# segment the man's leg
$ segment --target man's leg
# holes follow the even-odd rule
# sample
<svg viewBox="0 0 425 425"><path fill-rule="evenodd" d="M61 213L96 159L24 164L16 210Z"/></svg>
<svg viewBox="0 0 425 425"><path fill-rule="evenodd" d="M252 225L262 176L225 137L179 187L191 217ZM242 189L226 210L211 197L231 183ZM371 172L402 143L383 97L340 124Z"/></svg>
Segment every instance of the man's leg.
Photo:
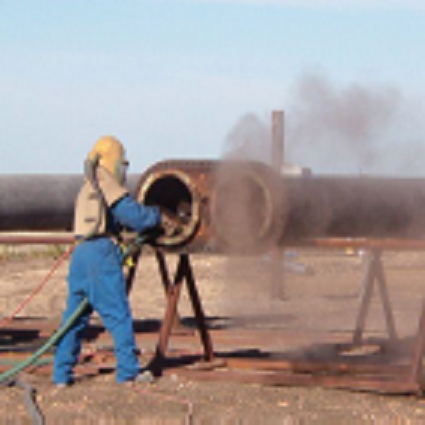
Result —
<svg viewBox="0 0 425 425"><path fill-rule="evenodd" d="M68 384L73 382L73 368L78 361L78 358L81 350L82 338L82 333L85 327L87 326L92 309L88 307L85 312L79 317L69 331L62 337L57 346L54 363L54 384ZM66 322L83 300L84 296L81 292L77 293L70 292L67 302L67 307L63 317L62 324Z"/></svg>
<svg viewBox="0 0 425 425"><path fill-rule="evenodd" d="M101 282L94 282L91 294L91 302L94 308L99 314L105 327L110 333L114 342L114 350L117 363L117 382L122 382L129 381L135 378L139 371L139 365L136 353L136 347L133 328L133 324L131 312L126 293L126 287L121 268L122 267L118 266L113 272L110 268L102 277Z"/></svg>

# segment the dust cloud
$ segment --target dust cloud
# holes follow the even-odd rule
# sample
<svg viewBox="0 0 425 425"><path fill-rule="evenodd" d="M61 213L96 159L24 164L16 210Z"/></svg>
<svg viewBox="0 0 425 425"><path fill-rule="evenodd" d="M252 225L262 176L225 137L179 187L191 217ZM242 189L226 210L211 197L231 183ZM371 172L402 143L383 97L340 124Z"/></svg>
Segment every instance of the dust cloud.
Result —
<svg viewBox="0 0 425 425"><path fill-rule="evenodd" d="M424 175L423 159L425 155L425 102L421 99L415 99L406 95L400 88L390 85L369 86L355 82L344 85L338 85L319 75L305 75L295 82L290 91L290 97L282 103L286 118L285 127L285 145L286 162L309 168L316 174L362 174L420 176ZM261 118L251 112L240 118L224 142L223 157L228 158L254 159L270 163L271 154L270 117Z"/></svg>
<svg viewBox="0 0 425 425"><path fill-rule="evenodd" d="M233 318L254 317L257 322L263 316L269 316L272 290L272 268L270 267L271 257L264 248L264 244L269 245L274 235L266 229L273 225L267 221L272 215L280 196L281 187L277 186L260 165L252 166L249 161L257 161L271 166L271 127L254 114L248 113L240 118L228 136L222 157L223 161L217 172L218 206L214 219L218 224L216 231L223 234L226 242L224 249L226 256L221 268L222 278L225 283L221 304L224 314ZM263 183L267 178L267 184Z"/></svg>
<svg viewBox="0 0 425 425"><path fill-rule="evenodd" d="M271 135L269 127L253 114L245 114L237 123L229 135L223 156L223 161L217 173L217 182L219 197L219 203L215 219L219 222L219 226L226 235L226 249L229 254L241 252L244 247L254 247L264 216L261 212L262 206L265 202L264 193L257 180L254 171L249 165L249 161L256 160L267 164L271 163L271 152L269 148Z"/></svg>
<svg viewBox="0 0 425 425"><path fill-rule="evenodd" d="M222 278L225 283L221 307L228 317L255 317L255 321L263 322L262 317L270 317L270 304L273 291L272 282L272 275L274 268L270 267L271 257L264 248L263 231L268 217L273 215L272 211L280 198L282 188L269 179L266 186L262 184L265 174L260 167L252 167L249 162L257 161L267 165L272 164L271 143L271 126L252 113L248 113L240 118L227 137L222 157L223 163L218 171L218 184L221 189L219 216L219 223L227 237L226 258L222 265ZM276 236L270 233L266 243L270 244L270 236ZM257 253L252 253L254 247L258 249Z"/></svg>
<svg viewBox="0 0 425 425"><path fill-rule="evenodd" d="M292 335L284 349L286 355L299 359L352 362L376 361L382 364L395 360L401 364L408 361L421 303L415 299L416 284L423 280L422 274L405 266L409 260L422 262L423 254L385 253L385 272L392 284L391 291L399 291L406 283L406 273L410 275L406 297L392 296L394 311L403 313L396 319L400 342L387 358L378 341L386 341L389 324L382 312L379 298L375 298L368 313L363 350L353 350L351 344L368 257L364 250L332 251L293 248L282 252L280 258L267 252L256 256L228 257L222 262L221 279L224 285L221 295L221 308L229 323L252 329L280 330L281 335ZM410 98L397 87L385 85L370 87L357 83L338 85L320 76L311 75L300 78L292 88L292 95L282 108L285 112L286 162L311 169L313 174L346 174L354 177L360 174L407 177L424 175L425 141L425 125L422 116L425 109L420 101ZM267 164L271 164L271 115L261 118L251 112L240 118L228 135L223 150L223 159L256 160ZM320 207L321 193L307 194L306 199L313 201L301 207L309 210L308 221L321 223L325 228L332 221L332 211L356 211L353 192L339 194L341 203L328 211ZM251 199L240 186L235 189L224 208L231 209L232 224L241 233L242 217L250 212ZM389 198L404 199L392 188L384 194L375 190L374 197L387 202ZM279 279L278 273L285 278L279 282L282 298L277 297L273 282ZM403 274L393 261L397 258L402 258ZM417 211L416 199L407 199ZM316 341L307 340L311 335L318 336ZM329 200L324 196L322 204L326 207ZM304 337L306 342L294 348ZM252 221L246 220L248 228L252 227ZM363 192L357 191L358 196L363 197ZM233 204L242 199L237 207ZM398 205L390 204L399 211ZM403 186L398 189L403 195ZM325 342L330 337L337 339ZM377 217L382 222L383 216Z"/></svg>
<svg viewBox="0 0 425 425"><path fill-rule="evenodd" d="M240 118L227 137L224 148L223 155L223 160L256 160L267 164L271 164L271 135L270 126L261 120L259 117L252 113L248 113Z"/></svg>
<svg viewBox="0 0 425 425"><path fill-rule="evenodd" d="M285 112L285 162L304 168L310 168L314 174L344 174L354 176L361 174L371 175L419 177L424 175L423 159L425 155L425 121L422 117L425 111L424 102L420 99L413 99L396 86L383 84L372 86L355 82L348 84L337 84L320 75L304 75L294 83L287 100L282 99L282 108ZM256 160L267 164L271 164L271 116L260 117L253 113L247 113L238 120L227 136L223 148L223 160ZM225 273L230 280L240 282L231 286L231 291L258 294L258 283L271 296L271 256L267 254L260 257L235 260L230 258ZM252 221L239 219L245 214L249 214L250 206L245 204L242 209L232 208L234 221L251 225ZM259 302L233 302L231 308L235 311L243 305L252 307ZM285 267L283 258L280 266Z"/></svg>

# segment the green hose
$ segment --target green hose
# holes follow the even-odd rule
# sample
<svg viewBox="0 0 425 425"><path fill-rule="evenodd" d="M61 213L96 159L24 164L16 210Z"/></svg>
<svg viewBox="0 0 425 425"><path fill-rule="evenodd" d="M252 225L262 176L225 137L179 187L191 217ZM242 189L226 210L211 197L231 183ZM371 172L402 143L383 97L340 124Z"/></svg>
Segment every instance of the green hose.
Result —
<svg viewBox="0 0 425 425"><path fill-rule="evenodd" d="M73 313L68 319L52 336L49 340L32 355L22 362L18 364L14 367L1 374L0 375L0 384L1 384L9 380L21 371L36 362L38 358L48 351L53 345L57 343L60 338L72 327L74 323L83 312L89 305L89 301L85 298L79 305Z"/></svg>
<svg viewBox="0 0 425 425"><path fill-rule="evenodd" d="M38 367L48 365L52 363L53 363L53 358L46 358L42 359L38 359L34 362L32 364L33 366ZM19 360L15 360L12 358L7 358L5 359L0 359L0 365L15 365L21 363L21 361Z"/></svg>
<svg viewBox="0 0 425 425"><path fill-rule="evenodd" d="M54 345L58 342L61 337L68 332L78 318L90 304L86 297L78 306L73 313L63 325L51 336L49 340L32 355L14 367L1 374L0 375L0 384L1 384L9 380L21 371L34 363ZM126 248L123 252L123 262L125 262L127 258L135 254L135 253L141 246L143 244L152 238L151 233L143 233L145 234L140 234L128 244Z"/></svg>

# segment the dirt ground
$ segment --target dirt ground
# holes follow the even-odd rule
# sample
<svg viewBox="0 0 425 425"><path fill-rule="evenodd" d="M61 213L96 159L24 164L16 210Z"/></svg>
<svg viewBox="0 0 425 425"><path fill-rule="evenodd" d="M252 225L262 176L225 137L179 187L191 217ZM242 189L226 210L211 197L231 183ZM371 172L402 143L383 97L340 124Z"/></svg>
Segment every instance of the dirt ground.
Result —
<svg viewBox="0 0 425 425"><path fill-rule="evenodd" d="M37 401L47 423L241 423L301 423L313 421L320 423L423 423L425 419L425 399L414 395L394 396L316 387L292 387L188 380L171 372L152 385L131 387L115 384L113 372L80 377L75 385L60 391L52 385L50 375L23 373L21 379L31 384L37 391ZM282 265L285 271L280 297L271 283L270 258L230 259L218 256L197 256L193 258L193 267L204 307L211 326L217 328L217 333L212 332L215 351L219 353L242 350L263 353L284 353L304 359L313 359L320 354L325 343L331 341L349 341L355 324L365 267L365 254L304 249L287 251ZM396 363L407 364L418 321L425 285L425 254L417 252L386 253L383 259L398 336ZM4 248L0 255L0 317L7 317L42 279L54 263L57 252L53 249L37 254ZM138 324L159 322L163 316L165 304L160 278L154 256L148 253L141 258L136 280L130 298L134 319ZM50 324L59 322L66 298L66 284L67 262L65 262L41 291L19 316L29 321L43 319ZM0 387L0 415L3 423L31 423L25 407L22 389ZM367 320L367 338L386 338L387 334L379 297L375 292ZM141 332L136 335L144 363L155 347L156 337ZM6 324L0 330L0 361L11 347ZM187 297L184 293L179 312L183 322L193 316ZM175 342L171 337L170 350L200 350L199 344ZM231 333L231 341L223 336L227 330ZM92 342L84 348L96 346L96 342ZM262 332L266 332L267 338L261 338ZM249 338L253 331L257 338ZM99 323L95 315L92 322Z"/></svg>

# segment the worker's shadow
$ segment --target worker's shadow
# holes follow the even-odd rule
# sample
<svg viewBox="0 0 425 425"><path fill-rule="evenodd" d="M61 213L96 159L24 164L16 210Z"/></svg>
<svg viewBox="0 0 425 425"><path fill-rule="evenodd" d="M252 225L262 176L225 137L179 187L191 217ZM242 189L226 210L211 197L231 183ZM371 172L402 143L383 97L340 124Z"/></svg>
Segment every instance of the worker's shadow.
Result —
<svg viewBox="0 0 425 425"><path fill-rule="evenodd" d="M205 319L205 324L209 330L215 330L239 328L280 328L283 322L285 325L295 320L294 316L286 314L282 314L278 316L246 316L242 317L220 316L207 316ZM133 326L135 333L157 333L161 330L162 323L162 319L143 319L143 320L133 320ZM186 316L184 317L176 317L173 328L174 332L179 331L194 331L198 328L199 324L194 316Z"/></svg>
<svg viewBox="0 0 425 425"><path fill-rule="evenodd" d="M145 319L141 320L137 319L138 320L133 320L133 327L134 331L136 334L143 333L158 333L160 330L162 321L158 319Z"/></svg>
<svg viewBox="0 0 425 425"><path fill-rule="evenodd" d="M136 334L153 333L158 333L160 329L161 325L161 321L156 319L146 319L142 320L133 320L133 329ZM84 331L83 336L84 340L89 341L94 341L102 334L106 331L105 327L101 323L97 324L90 324Z"/></svg>

